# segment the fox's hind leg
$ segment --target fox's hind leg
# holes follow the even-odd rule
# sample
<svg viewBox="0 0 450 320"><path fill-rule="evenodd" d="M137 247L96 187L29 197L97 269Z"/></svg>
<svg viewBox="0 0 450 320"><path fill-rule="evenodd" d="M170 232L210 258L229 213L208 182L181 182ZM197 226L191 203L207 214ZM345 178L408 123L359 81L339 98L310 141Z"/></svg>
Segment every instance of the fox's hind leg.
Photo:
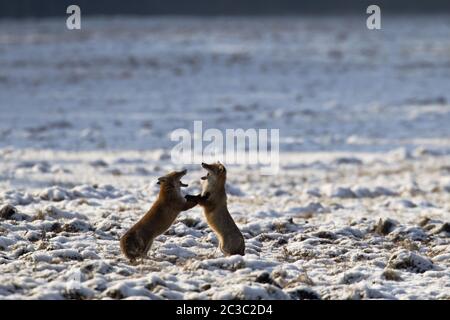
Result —
<svg viewBox="0 0 450 320"><path fill-rule="evenodd" d="M149 240L144 249L142 253L141 258L143 259L147 257L147 254L151 247L153 243L153 239L152 239L150 240Z"/></svg>

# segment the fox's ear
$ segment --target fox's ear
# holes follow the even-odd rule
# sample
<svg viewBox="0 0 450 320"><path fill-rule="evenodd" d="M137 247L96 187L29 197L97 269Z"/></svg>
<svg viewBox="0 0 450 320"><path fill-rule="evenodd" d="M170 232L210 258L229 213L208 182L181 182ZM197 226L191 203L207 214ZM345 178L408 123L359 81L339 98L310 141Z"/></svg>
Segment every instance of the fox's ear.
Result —
<svg viewBox="0 0 450 320"><path fill-rule="evenodd" d="M219 172L226 172L226 170L224 166L218 162L219 164Z"/></svg>

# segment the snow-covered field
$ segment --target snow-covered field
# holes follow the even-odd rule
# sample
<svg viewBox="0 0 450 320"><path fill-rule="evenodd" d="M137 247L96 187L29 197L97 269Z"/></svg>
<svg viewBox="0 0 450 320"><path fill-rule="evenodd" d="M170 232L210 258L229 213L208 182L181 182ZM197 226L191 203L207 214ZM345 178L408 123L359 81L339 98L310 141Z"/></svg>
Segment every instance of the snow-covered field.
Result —
<svg viewBox="0 0 450 320"><path fill-rule="evenodd" d="M0 299L124 298L139 299L450 299L450 17L383 17L383 31L367 31L364 16L339 18L145 18L83 19L81 32L65 30L65 19L0 21L0 225ZM206 128L280 128L281 171L275 176L261 176L257 170L240 166L228 166L228 207L246 239L246 256L223 257L217 249L217 240L197 207L181 214L166 234L157 238L147 260L141 265L130 265L120 252L118 238L145 213L158 193L156 178L179 167L170 162L170 132L178 127L192 130L193 120L202 120ZM199 165L187 165L187 193L198 193L203 173Z"/></svg>

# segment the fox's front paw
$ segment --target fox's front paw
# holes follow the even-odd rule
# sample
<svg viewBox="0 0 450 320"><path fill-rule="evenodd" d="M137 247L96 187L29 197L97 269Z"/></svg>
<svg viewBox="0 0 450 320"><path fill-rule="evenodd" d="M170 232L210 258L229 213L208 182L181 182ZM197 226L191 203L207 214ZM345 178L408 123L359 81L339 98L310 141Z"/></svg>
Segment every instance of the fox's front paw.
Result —
<svg viewBox="0 0 450 320"><path fill-rule="evenodd" d="M202 200L207 200L209 198L210 194L208 191L207 193L206 193L202 196L201 197Z"/></svg>
<svg viewBox="0 0 450 320"><path fill-rule="evenodd" d="M185 199L188 201L194 202L198 202L199 198L198 200L199 196L197 195L198 196L190 195L185 195Z"/></svg>

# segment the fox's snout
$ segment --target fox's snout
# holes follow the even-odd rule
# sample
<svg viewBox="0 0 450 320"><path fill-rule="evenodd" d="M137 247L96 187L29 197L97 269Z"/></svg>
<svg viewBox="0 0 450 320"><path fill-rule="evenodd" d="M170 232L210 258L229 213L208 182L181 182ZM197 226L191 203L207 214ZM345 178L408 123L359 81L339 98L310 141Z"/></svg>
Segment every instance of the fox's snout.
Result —
<svg viewBox="0 0 450 320"><path fill-rule="evenodd" d="M201 166L205 169L210 173L216 175L218 175L222 173L225 173L226 171L225 167L219 162L211 164L209 164L202 162Z"/></svg>
<svg viewBox="0 0 450 320"><path fill-rule="evenodd" d="M176 176L180 178L184 176L185 174L186 176L187 170L188 169L184 169L184 170L176 172Z"/></svg>

